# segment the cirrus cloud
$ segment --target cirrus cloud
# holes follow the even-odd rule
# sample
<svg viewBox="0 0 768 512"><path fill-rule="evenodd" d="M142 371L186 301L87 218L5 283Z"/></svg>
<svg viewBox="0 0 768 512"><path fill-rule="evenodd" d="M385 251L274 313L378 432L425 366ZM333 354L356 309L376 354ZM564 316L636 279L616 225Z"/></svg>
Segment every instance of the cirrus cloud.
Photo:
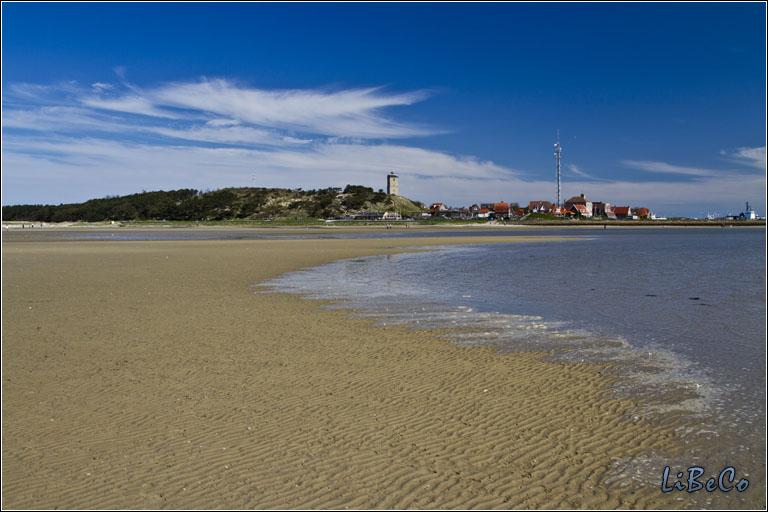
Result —
<svg viewBox="0 0 768 512"><path fill-rule="evenodd" d="M126 131L152 131L181 139L223 143L260 145L289 140L301 141L316 137L355 139L361 140L406 138L445 133L442 129L395 121L383 113L384 109L411 105L429 97L426 91L387 93L380 87L361 88L332 91L317 89L266 90L238 85L226 79L171 83L152 88L141 88L126 82L118 85L100 82L84 88L73 81L45 86L33 84L14 84L4 96L4 127L22 127L33 130L37 122L41 130L49 130L67 120L57 115L53 108L66 109L77 114L70 122L74 125L114 132L117 124L124 126ZM274 133L281 132L283 137L263 138L264 131ZM243 126L239 131L230 128L236 125Z"/></svg>
<svg viewBox="0 0 768 512"><path fill-rule="evenodd" d="M733 151L722 150L720 154L740 163L753 167L764 170L766 169L766 146L760 147L741 147Z"/></svg>
<svg viewBox="0 0 768 512"><path fill-rule="evenodd" d="M700 177L715 177L723 173L715 170L675 165L664 162L650 161L625 160L621 162L628 167L655 173L684 175Z"/></svg>
<svg viewBox="0 0 768 512"><path fill-rule="evenodd" d="M79 98L80 104L96 109L160 118L179 119L216 120L220 118L237 123L248 123L256 126L298 131L326 136L376 138L399 138L430 135L443 131L397 122L383 115L381 110L389 107L406 106L423 100L429 95L424 91L388 94L378 87L332 91L297 89L287 90L265 90L241 86L224 79L214 79L170 84L150 89L131 88L130 94L118 95L112 94L112 88L104 84Z"/></svg>

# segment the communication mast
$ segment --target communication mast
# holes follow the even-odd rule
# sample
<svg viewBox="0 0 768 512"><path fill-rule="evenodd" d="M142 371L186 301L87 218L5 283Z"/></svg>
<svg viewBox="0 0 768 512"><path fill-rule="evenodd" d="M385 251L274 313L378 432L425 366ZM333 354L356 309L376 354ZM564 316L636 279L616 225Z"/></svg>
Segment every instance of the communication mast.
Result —
<svg viewBox="0 0 768 512"><path fill-rule="evenodd" d="M561 199L561 175L560 154L562 149L559 142L559 128L557 131L557 141L554 145L554 154L556 161L557 192L557 206L562 206Z"/></svg>

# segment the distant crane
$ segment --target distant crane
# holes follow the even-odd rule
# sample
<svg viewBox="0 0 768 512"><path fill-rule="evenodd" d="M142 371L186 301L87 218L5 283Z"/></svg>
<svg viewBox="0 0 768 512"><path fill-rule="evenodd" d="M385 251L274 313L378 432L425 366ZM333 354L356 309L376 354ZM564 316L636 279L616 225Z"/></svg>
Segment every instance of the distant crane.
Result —
<svg viewBox="0 0 768 512"><path fill-rule="evenodd" d="M554 145L554 154L556 161L556 167L557 189L557 206L562 206L561 199L561 171L560 154L562 150L559 140L559 128L557 131L557 141Z"/></svg>

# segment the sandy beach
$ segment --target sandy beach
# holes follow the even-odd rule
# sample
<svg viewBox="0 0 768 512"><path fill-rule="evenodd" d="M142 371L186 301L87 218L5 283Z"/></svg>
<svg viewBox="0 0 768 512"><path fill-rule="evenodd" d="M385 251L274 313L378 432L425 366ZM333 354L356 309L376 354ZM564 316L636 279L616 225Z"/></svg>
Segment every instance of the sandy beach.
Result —
<svg viewBox="0 0 768 512"><path fill-rule="evenodd" d="M491 348L456 347L433 331L371 326L371 322L288 294L257 293L253 285L295 269L363 255L400 252L423 245L533 241L524 236L459 238L203 240L134 242L38 241L30 234L4 233L2 250L3 390L2 507L18 509L167 508L299 509L676 508L685 506L685 492L662 493L659 485L651 487L621 472L621 462L653 453L681 455L680 423L631 421L638 402L612 396L605 366L547 361L538 353L499 354Z"/></svg>

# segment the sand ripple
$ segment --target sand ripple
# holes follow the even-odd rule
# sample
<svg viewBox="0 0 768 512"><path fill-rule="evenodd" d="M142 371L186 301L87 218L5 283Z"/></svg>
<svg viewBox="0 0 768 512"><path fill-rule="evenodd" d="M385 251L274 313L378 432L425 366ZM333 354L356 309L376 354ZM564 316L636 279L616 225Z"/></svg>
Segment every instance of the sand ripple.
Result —
<svg viewBox="0 0 768 512"><path fill-rule="evenodd" d="M680 423L661 425L632 420L632 411L643 405L611 396L599 365L545 361L536 353L497 354L491 348L455 347L435 331L410 331L400 326L372 328L370 318L345 318L342 311L319 311L317 304L283 294L257 294L247 285L302 266L385 250L381 240L283 240L199 242L3 244L3 506L7 508L216 508L313 509L334 508L423 509L446 508L670 508L684 505L629 475L618 476L614 462L655 452L678 456L682 450Z"/></svg>

